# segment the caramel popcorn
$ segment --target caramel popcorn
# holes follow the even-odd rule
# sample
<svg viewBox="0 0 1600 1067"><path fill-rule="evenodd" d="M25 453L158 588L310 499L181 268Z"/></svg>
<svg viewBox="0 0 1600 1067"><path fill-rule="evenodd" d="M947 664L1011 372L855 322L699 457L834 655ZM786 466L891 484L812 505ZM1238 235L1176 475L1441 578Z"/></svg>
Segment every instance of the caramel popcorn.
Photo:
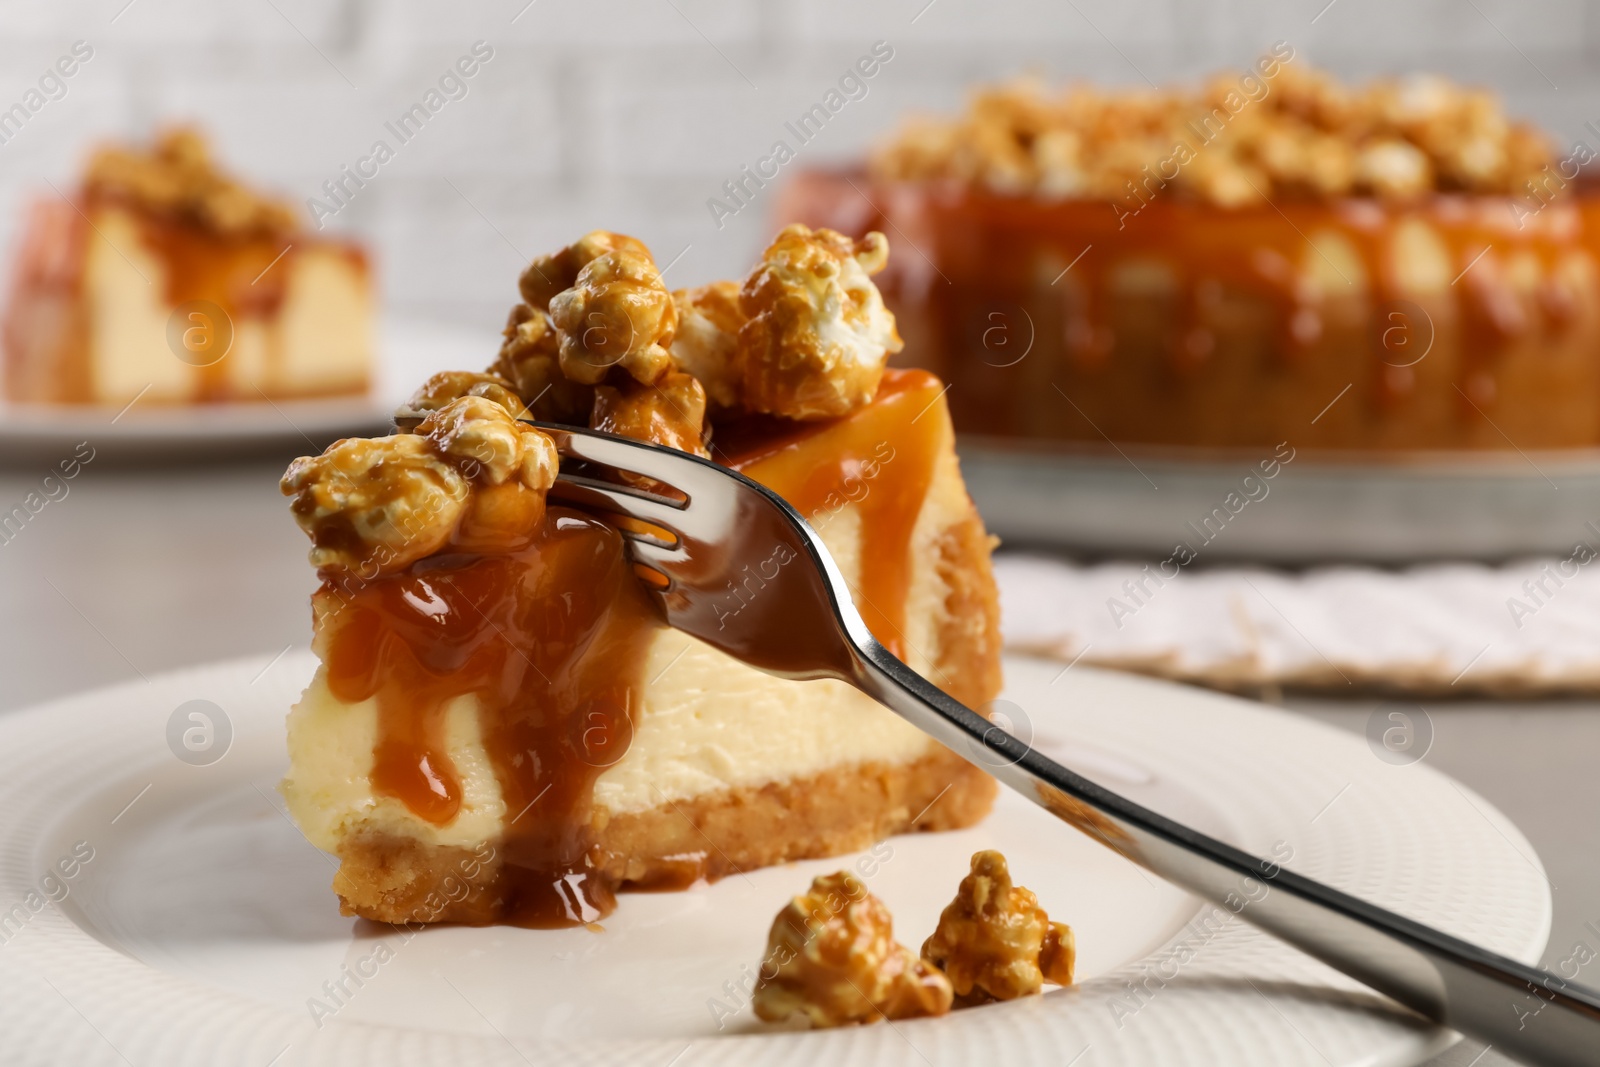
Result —
<svg viewBox="0 0 1600 1067"><path fill-rule="evenodd" d="M1316 196L1337 196L1349 193L1354 183L1354 152L1346 142L1330 135L1283 126L1263 130L1257 142L1256 163L1264 173L1264 187Z"/></svg>
<svg viewBox="0 0 1600 1067"><path fill-rule="evenodd" d="M552 440L537 429L518 422L505 408L485 398L470 395L450 402L424 419L415 432L431 441L440 456L452 462L473 480L473 491L451 541L458 550L485 553L511 551L526 545L538 530L545 513L546 495L559 470L559 458Z"/></svg>
<svg viewBox="0 0 1600 1067"><path fill-rule="evenodd" d="M525 302L533 308L545 311L556 295L574 285L580 271L597 257L613 251L624 250L650 259L651 253L643 243L629 236L596 230L556 253L535 258L519 277L519 290Z"/></svg>
<svg viewBox="0 0 1600 1067"><path fill-rule="evenodd" d="M426 417L415 431L432 442L440 455L454 462L475 480L488 485L501 485L516 476L527 489L542 493L553 484L560 462L552 440L535 428L519 422L504 406L482 396L470 395L455 399Z"/></svg>
<svg viewBox="0 0 1600 1067"><path fill-rule="evenodd" d="M743 286L727 281L668 293L644 244L624 235L598 230L556 254L535 260L518 282L524 300L512 307L496 359L484 372L446 371L429 377L400 410L420 420L412 434L339 442L322 455L295 460L281 482L298 520L313 541L312 562L320 568L358 571L366 577L397 570L443 549L477 552L508 551L529 543L545 515L545 495L557 475L558 457L551 439L520 419L579 425L709 458L709 413L759 411L803 420L845 415L874 398L888 354L901 348L893 320L871 278L887 261L887 241L878 233L854 242L832 231L791 226L780 233Z"/></svg>
<svg viewBox="0 0 1600 1067"><path fill-rule="evenodd" d="M559 337L547 311L525 303L514 304L502 333L503 341L498 358L509 368L531 358L542 357L554 360L559 355Z"/></svg>
<svg viewBox="0 0 1600 1067"><path fill-rule="evenodd" d="M640 383L651 384L673 366L667 350L673 339L677 323L676 308L649 253L622 246L590 260L578 273L573 285L550 300L550 314L559 334L559 365L566 378L584 384L598 384L613 366L619 367Z"/></svg>
<svg viewBox="0 0 1600 1067"><path fill-rule="evenodd" d="M707 398L700 381L687 373L674 371L666 374L653 386L630 382L620 387L598 386L590 428L637 440L657 444L709 458L704 441Z"/></svg>
<svg viewBox="0 0 1600 1067"><path fill-rule="evenodd" d="M744 403L749 409L804 420L838 417L862 405L876 393L888 355L902 349L894 319L868 275L883 269L888 257L887 240L877 232L855 242L834 231L795 224L784 229L764 253L763 260L743 283L740 306L748 318L739 331L736 357L741 367Z"/></svg>
<svg viewBox="0 0 1600 1067"><path fill-rule="evenodd" d="M1013 886L1005 858L998 851L986 850L973 855L970 874L963 879L953 902L944 909L935 933L923 944L922 955L946 973L959 1003L971 1004L1037 994L1045 981L1067 986L1072 983L1076 949L1071 928L1062 923L1051 923L1031 890Z"/></svg>
<svg viewBox="0 0 1600 1067"><path fill-rule="evenodd" d="M467 396L481 397L500 405L514 418L529 418L528 409L509 381L494 374L459 371L443 371L435 374L413 393L402 407L402 411L413 413L432 412L459 398Z"/></svg>
<svg viewBox="0 0 1600 1067"><path fill-rule="evenodd" d="M1207 201L1220 207L1235 208L1262 201L1270 184L1266 176L1257 167L1220 156L1203 156L1196 158L1185 175L1185 187L1193 191Z"/></svg>
<svg viewBox="0 0 1600 1067"><path fill-rule="evenodd" d="M310 559L315 568L358 572L365 577L396 571L445 547L466 509L471 484L454 465L441 460L429 440L408 433L375 439L348 438L335 443L319 456L298 458L291 464L281 482L283 494L293 496L292 513L313 542Z"/></svg>
<svg viewBox="0 0 1600 1067"><path fill-rule="evenodd" d="M538 430L518 422L503 404L478 394L451 399L422 420L415 433L338 441L321 455L294 460L281 482L282 492L295 498L290 509L313 542L310 560L319 569L354 571L366 578L397 571L450 545L469 551L499 551L520 547L532 538L544 516L545 494L554 480L559 461L552 441Z"/></svg>
<svg viewBox="0 0 1600 1067"><path fill-rule="evenodd" d="M706 415L745 409L804 420L837 417L856 409L875 396L887 356L902 347L892 317L870 277L887 263L887 240L876 232L854 242L832 231L792 226L781 232L744 284L724 281L668 293L647 248L633 237L599 230L557 253L534 260L518 282L525 300L511 308L498 356L486 373L508 383L536 420L588 426L705 455ZM548 313L538 304L555 285L565 285L548 298Z"/></svg>
<svg viewBox="0 0 1600 1067"><path fill-rule="evenodd" d="M893 139L880 145L874 153L871 162L872 170L881 177L910 181L929 181L947 178L976 183L977 177L969 163L973 157L965 152L962 136L963 124L921 115L911 115Z"/></svg>
<svg viewBox="0 0 1600 1067"><path fill-rule="evenodd" d="M1050 197L1143 198L1171 183L1179 192L1220 206L1237 207L1277 197L1366 195L1382 198L1408 198L1436 190L1496 194L1517 194L1553 160L1550 142L1533 128L1509 121L1494 95L1430 76L1380 80L1350 89L1276 50L1249 72L1219 75L1200 88L1101 93L1082 86L1054 94L1037 81L1019 81L976 91L966 113L954 119L915 118L872 156L872 172L883 180L953 180L1008 195L1033 194Z"/></svg>
<svg viewBox="0 0 1600 1067"><path fill-rule="evenodd" d="M503 334L504 340L498 356L487 371L508 381L523 400L532 416L538 420L573 425L586 425L593 406L593 391L591 387L568 380L561 370L559 360L559 338L547 313L521 302L513 307Z"/></svg>
<svg viewBox="0 0 1600 1067"><path fill-rule="evenodd" d="M89 195L125 201L147 211L172 215L201 225L221 235L232 236L289 231L297 228L297 215L291 205L254 192L216 168L204 138L194 129L178 128L165 131L148 151L109 145L98 150L90 160L84 186Z"/></svg>
<svg viewBox="0 0 1600 1067"><path fill-rule="evenodd" d="M671 356L679 368L699 380L712 404L721 409L737 408L741 401L740 369L736 361L737 335L746 318L740 307L738 282L722 281L695 288L675 291L672 295L678 314L678 328L671 346Z"/></svg>
<svg viewBox="0 0 1600 1067"><path fill-rule="evenodd" d="M766 1021L783 1021L798 1015L817 1028L946 1013L952 1004L952 988L944 976L893 939L892 920L886 907L855 876L843 871L814 879L808 892L793 899L774 920L753 1001L755 1013Z"/></svg>
<svg viewBox="0 0 1600 1067"><path fill-rule="evenodd" d="M1398 199L1418 196L1433 187L1433 173L1427 156L1418 147L1399 139L1386 139L1373 142L1363 147L1356 156L1354 170L1355 185L1358 189L1379 196Z"/></svg>
<svg viewBox="0 0 1600 1067"><path fill-rule="evenodd" d="M1361 125L1356 120L1357 105L1354 92L1342 85L1328 72L1302 64L1289 62L1281 66L1273 77L1271 91L1278 95L1277 106L1279 111L1310 126L1326 130L1341 130Z"/></svg>

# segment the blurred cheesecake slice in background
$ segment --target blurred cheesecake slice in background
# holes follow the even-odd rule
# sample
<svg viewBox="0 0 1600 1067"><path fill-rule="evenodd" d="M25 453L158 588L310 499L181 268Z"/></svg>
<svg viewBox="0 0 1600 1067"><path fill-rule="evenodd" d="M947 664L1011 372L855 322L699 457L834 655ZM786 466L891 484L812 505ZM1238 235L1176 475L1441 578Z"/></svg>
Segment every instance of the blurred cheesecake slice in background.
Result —
<svg viewBox="0 0 1600 1067"><path fill-rule="evenodd" d="M366 254L352 243L312 236L299 227L291 206L245 187L216 168L201 137L190 129L168 131L148 150L105 146L94 154L78 191L36 201L25 227L3 323L6 395L11 401L53 403L195 403L354 394L367 391L374 361L374 302Z"/></svg>

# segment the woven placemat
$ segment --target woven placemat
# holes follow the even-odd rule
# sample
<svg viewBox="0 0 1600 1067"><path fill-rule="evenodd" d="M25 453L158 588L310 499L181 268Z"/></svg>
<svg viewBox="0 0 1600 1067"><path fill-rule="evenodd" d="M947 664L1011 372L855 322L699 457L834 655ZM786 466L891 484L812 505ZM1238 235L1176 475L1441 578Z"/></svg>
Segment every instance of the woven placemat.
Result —
<svg viewBox="0 0 1600 1067"><path fill-rule="evenodd" d="M1251 567L1196 569L1165 576L1156 564L1113 562L1088 565L1042 556L1001 553L995 559L1006 645L1010 649L1081 663L1136 671L1233 691L1314 690L1337 694L1379 692L1434 697L1569 695L1600 693L1600 580L1593 553L1581 550L1566 558L1528 560L1499 565L1435 564L1396 569L1343 566L1293 572Z"/></svg>

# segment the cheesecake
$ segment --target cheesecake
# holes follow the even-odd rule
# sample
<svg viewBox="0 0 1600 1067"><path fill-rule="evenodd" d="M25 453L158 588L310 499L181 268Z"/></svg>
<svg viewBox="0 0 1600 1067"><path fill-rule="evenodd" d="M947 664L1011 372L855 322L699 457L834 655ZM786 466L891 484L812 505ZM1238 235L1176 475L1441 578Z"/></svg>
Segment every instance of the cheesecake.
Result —
<svg viewBox="0 0 1600 1067"><path fill-rule="evenodd" d="M613 909L618 889L684 887L752 868L861 849L890 834L969 826L987 814L996 787L984 773L842 681L778 679L666 626L613 527L548 495L558 463L552 443L529 419L577 424L705 456L773 488L809 519L844 574L874 635L910 666L968 705L982 709L999 691L999 634L989 539L961 481L943 384L925 371L884 369L900 337L869 275L887 260L886 240L789 227L743 281L669 292L644 244L600 231L528 266L497 357L486 372L445 372L424 383L396 418L405 433L342 442L292 465L283 480L322 583L312 598L317 673L288 718L289 770L280 790L309 841L341 861L334 883L344 913L387 922L507 922L538 926L594 923ZM755 572L728 592L731 621L762 584Z"/></svg>
<svg viewBox="0 0 1600 1067"><path fill-rule="evenodd" d="M1582 144L1560 159L1545 134L1508 116L1493 94L1424 75L1345 86L1280 45L1251 65L1193 86L1115 91L1020 82L979 89L964 113L908 121L854 171L811 170L788 187L778 208L784 216L849 232L903 232L921 254L899 257L879 282L907 343L903 359L947 380L958 430L1016 450L1119 443L1260 450L1287 441L1302 449L1371 452L1588 448L1600 443L1600 199L1586 191L1582 168L1596 153Z"/></svg>
<svg viewBox="0 0 1600 1067"><path fill-rule="evenodd" d="M175 128L146 148L104 147L94 154L77 189L34 203L26 218L0 334L3 338L5 396L15 402L126 405L136 398L153 405L363 394L369 386L374 358L374 297L366 254L352 243L315 236L300 227L293 207L244 186L217 168L203 139L193 130Z"/></svg>

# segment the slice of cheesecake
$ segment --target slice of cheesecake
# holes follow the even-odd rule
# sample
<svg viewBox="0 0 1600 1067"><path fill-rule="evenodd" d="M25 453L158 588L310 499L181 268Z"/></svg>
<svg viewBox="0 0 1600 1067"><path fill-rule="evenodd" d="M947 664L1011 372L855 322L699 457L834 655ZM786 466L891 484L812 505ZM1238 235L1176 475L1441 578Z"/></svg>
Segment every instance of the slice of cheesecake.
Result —
<svg viewBox="0 0 1600 1067"><path fill-rule="evenodd" d="M617 888L682 886L749 868L858 849L892 833L968 826L987 813L995 788L987 776L843 682L778 680L662 624L611 526L544 498L556 465L549 439L514 418L551 401L515 386L581 362L596 424L705 453L777 490L810 518L845 575L874 634L913 667L974 708L993 700L999 685L997 606L987 536L962 484L940 382L922 371L883 371L894 328L863 271L884 253L828 233L785 233L744 287L737 324L722 318L720 381L761 383L762 410L720 403L716 434L705 428L706 392L683 365L707 370L703 352L674 354L677 322L694 315L698 289L668 295L644 252L599 234L535 265L552 308L583 297L585 330L612 314L635 317L583 351L534 304L518 305L495 374L438 376L413 398L414 433L343 443L294 465L284 480L324 581L313 600L320 670L289 718L290 771L281 789L307 838L342 860L334 885L346 913L389 922L508 921L539 925L592 922L611 910ZM790 396L810 410L832 389L843 413L800 420L781 411ZM759 564L729 596L731 622L762 586ZM725 366L737 359L780 359L793 390L777 389L772 368Z"/></svg>
<svg viewBox="0 0 1600 1067"><path fill-rule="evenodd" d="M3 324L6 396L22 402L126 404L137 396L148 404L273 399L365 392L374 356L374 305L366 256L356 245L313 236L298 227L293 208L247 189L217 170L196 133L177 129L164 135L148 152L106 147L94 155L80 189L72 197L40 200L28 215Z"/></svg>

